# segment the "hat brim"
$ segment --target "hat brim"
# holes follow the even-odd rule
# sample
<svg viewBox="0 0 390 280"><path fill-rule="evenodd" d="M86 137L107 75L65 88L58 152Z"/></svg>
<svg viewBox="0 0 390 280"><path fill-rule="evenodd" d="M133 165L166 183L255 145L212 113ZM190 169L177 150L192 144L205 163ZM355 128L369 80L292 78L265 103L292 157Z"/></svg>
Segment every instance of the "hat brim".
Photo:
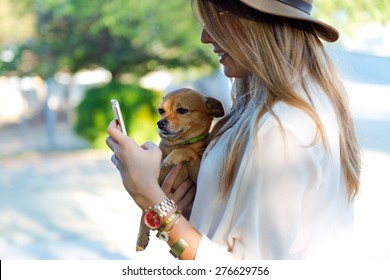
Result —
<svg viewBox="0 0 390 280"><path fill-rule="evenodd" d="M314 26L316 30L317 35L324 40L329 42L333 42L337 41L339 37L339 33L336 29L329 25L317 19L312 17L308 14L300 10L282 2L274 0L239 0L243 3L259 11L273 15L302 20L311 22L315 24Z"/></svg>

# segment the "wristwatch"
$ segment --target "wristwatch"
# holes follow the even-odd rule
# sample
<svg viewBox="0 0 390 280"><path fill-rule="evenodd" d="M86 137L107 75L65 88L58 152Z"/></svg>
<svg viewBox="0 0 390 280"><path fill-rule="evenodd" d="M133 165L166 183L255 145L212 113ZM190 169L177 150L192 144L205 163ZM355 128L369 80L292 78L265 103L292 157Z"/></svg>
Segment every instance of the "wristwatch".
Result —
<svg viewBox="0 0 390 280"><path fill-rule="evenodd" d="M144 221L147 227L151 229L151 230L155 230L159 229L162 225L164 221L164 219L167 215L172 209L177 209L177 207L173 200L167 198L159 204L153 206L146 209L145 208L144 215Z"/></svg>

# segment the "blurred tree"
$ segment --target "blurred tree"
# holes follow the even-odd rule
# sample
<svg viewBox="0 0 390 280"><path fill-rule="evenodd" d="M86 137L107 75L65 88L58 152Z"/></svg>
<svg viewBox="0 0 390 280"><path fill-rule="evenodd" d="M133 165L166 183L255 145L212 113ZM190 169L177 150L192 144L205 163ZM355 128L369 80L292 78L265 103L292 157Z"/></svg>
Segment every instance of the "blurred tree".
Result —
<svg viewBox="0 0 390 280"><path fill-rule="evenodd" d="M382 24L387 24L390 20L390 0L345 0L341 1L337 0L324 0L322 1L315 1L313 14L330 24L334 26L342 32L345 32L349 34L363 26L373 22L378 22Z"/></svg>
<svg viewBox="0 0 390 280"><path fill-rule="evenodd" d="M17 3L13 3L12 0L0 0L0 71L12 71L17 69L17 58L20 51L17 46L21 44L28 38L35 36L35 31L34 27L35 23L35 15L32 13L26 13L23 5Z"/></svg>
<svg viewBox="0 0 390 280"><path fill-rule="evenodd" d="M37 15L37 36L19 48L19 57L15 56L15 61L7 61L0 68L12 69L18 67L19 72L31 71L35 70L44 77L52 76L57 70L67 70L71 72L96 65L104 67L112 72L114 77L118 78L122 73L130 73L136 78L159 68L174 68L205 67L206 71L214 69L218 66L217 60L210 50L199 43L200 26L192 14L189 0L172 0L161 2L153 0L138 1L134 0L96 0L92 1L84 0L12 0L13 5L18 7L19 14L23 5L27 15L34 11ZM326 1L316 1L313 13L320 18L336 26L341 32L345 32L371 21L388 22L390 17L390 0L328 0ZM31 54L38 56L34 60ZM7 3L11 0L0 0Z"/></svg>
<svg viewBox="0 0 390 280"><path fill-rule="evenodd" d="M16 5L10 0L0 0L0 45L7 45L19 43L27 37L33 36L34 32L34 15L32 14L25 13L23 7L20 5Z"/></svg>
<svg viewBox="0 0 390 280"><path fill-rule="evenodd" d="M140 77L151 71L161 68L182 68L206 66L209 70L217 68L217 62L210 51L199 44L200 25L194 24L191 8L187 1L177 0L166 1L163 5L156 5L156 1L152 0L135 1L123 0L96 0L92 1L82 0L38 0L33 2L24 0L14 0L25 4L26 9L35 9L37 13L37 39L28 41L20 50L28 49L38 57L39 62L35 66L35 70L44 77L52 76L57 70L67 70L74 73L78 70L95 66L102 66L113 73L114 78L118 78L122 73L131 73L136 77Z"/></svg>

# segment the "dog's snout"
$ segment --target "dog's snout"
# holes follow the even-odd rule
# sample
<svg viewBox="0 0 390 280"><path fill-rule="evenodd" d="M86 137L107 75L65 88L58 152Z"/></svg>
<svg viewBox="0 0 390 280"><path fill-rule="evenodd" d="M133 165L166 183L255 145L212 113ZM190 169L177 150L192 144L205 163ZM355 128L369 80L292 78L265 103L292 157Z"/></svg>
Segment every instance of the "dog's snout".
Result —
<svg viewBox="0 0 390 280"><path fill-rule="evenodd" d="M167 120L159 120L157 123L158 128L161 129L165 128L167 126L168 122Z"/></svg>

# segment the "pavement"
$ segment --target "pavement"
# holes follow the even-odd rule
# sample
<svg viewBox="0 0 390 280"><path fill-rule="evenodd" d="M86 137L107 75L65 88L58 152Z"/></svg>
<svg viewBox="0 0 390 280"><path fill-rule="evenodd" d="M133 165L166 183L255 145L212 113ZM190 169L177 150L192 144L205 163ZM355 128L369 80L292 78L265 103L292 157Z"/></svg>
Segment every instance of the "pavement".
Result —
<svg viewBox="0 0 390 280"><path fill-rule="evenodd" d="M0 259L33 260L64 260L140 259L154 257L149 255L152 248L168 254L168 248L152 240L150 249L143 253L135 253L135 244L141 212L122 185L118 170L110 163L111 150L90 150L85 142L74 134L70 125L65 123L57 124L56 149L49 148L44 124L36 124L30 125L14 125L0 128Z"/></svg>
<svg viewBox="0 0 390 280"><path fill-rule="evenodd" d="M103 150L90 150L85 142L74 134L70 125L61 122L57 127L56 146L54 150L48 146L44 124L29 124L0 127L0 259L34 259L87 260L160 258L169 253L167 246L153 237L147 251L139 254L134 251L139 217L141 212L124 189L118 172L110 161L111 152L107 149ZM360 259L390 259L390 221L388 217L390 189L390 87L349 83L352 110L355 118L363 154L362 188L355 204L355 220L356 244Z"/></svg>

